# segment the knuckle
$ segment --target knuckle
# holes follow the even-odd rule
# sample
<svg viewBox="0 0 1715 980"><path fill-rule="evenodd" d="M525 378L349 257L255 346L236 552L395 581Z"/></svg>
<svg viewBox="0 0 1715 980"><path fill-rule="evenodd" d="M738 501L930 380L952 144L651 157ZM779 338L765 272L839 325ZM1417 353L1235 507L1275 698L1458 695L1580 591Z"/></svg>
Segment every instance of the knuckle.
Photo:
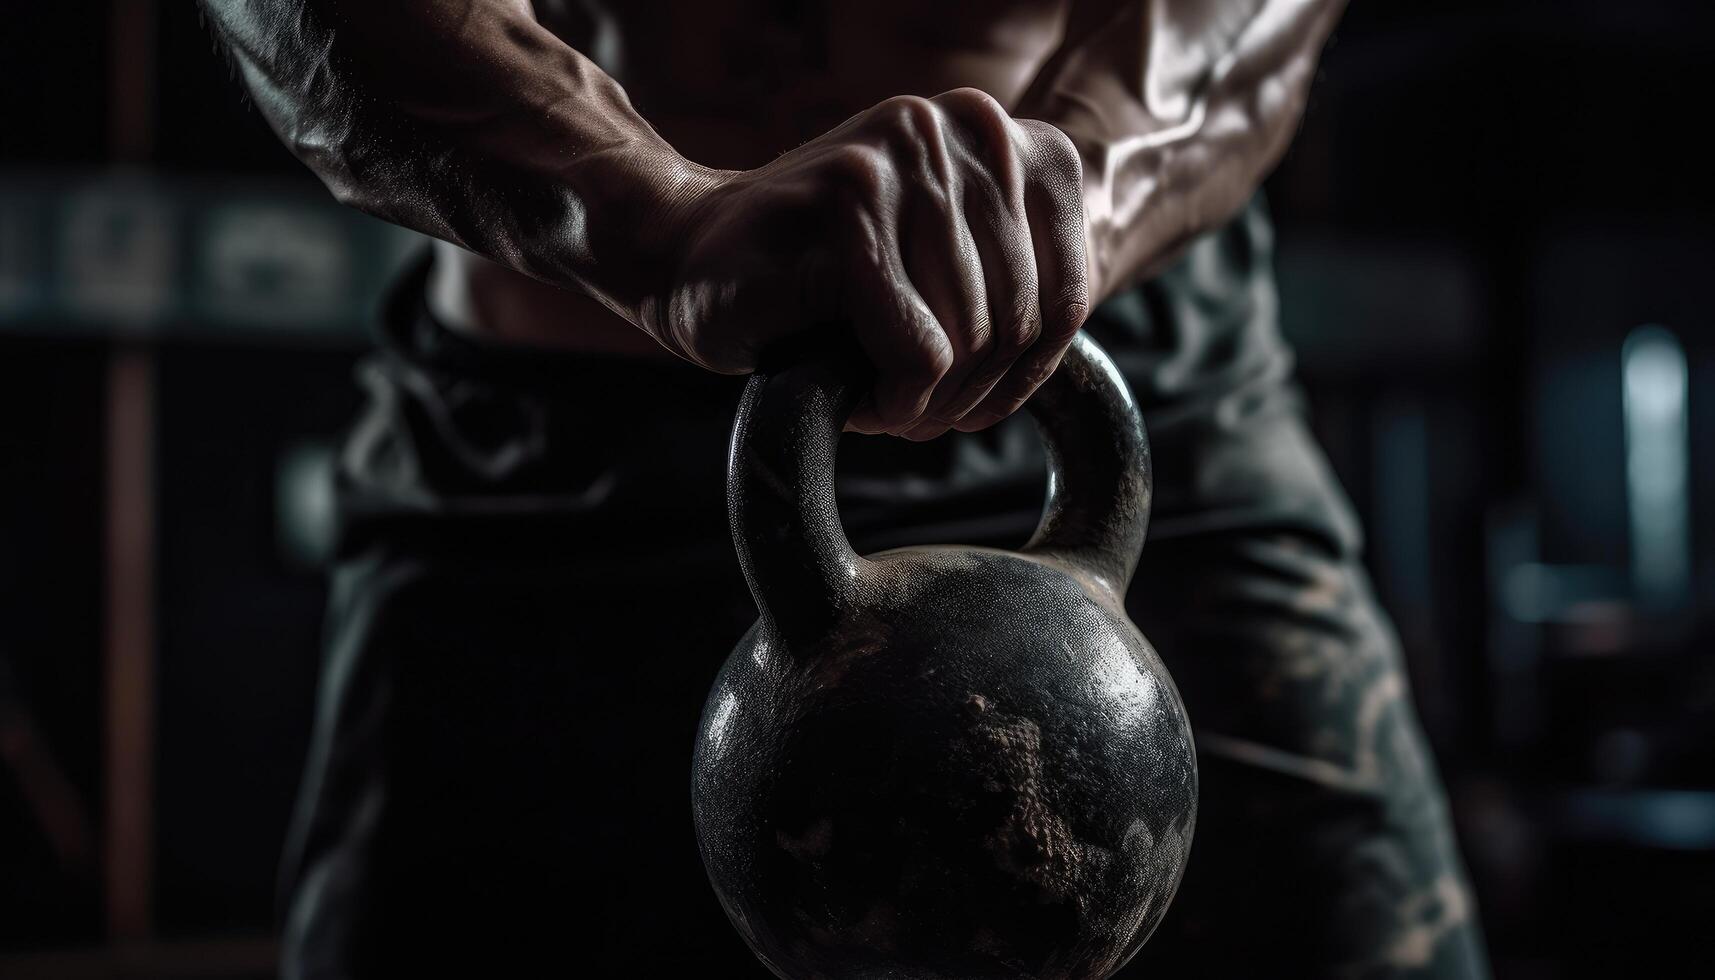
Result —
<svg viewBox="0 0 1715 980"><path fill-rule="evenodd" d="M1069 343L1081 328L1088 312L1087 302L1068 302L1061 307L1061 314L1050 324L1045 324L1041 338L1048 341L1056 347L1062 347Z"/></svg>
<svg viewBox="0 0 1715 980"><path fill-rule="evenodd" d="M851 144L838 148L829 159L828 166L833 177L839 187L846 192L856 194L860 199L871 200L880 197L887 187L890 168L887 156L874 148L858 144Z"/></svg>
<svg viewBox="0 0 1715 980"><path fill-rule="evenodd" d="M1081 166L1081 159L1075 143L1063 130L1049 123L1033 120L1028 126L1037 152L1051 163L1066 166Z"/></svg>
<svg viewBox="0 0 1715 980"><path fill-rule="evenodd" d="M914 347L908 360L907 371L910 377L926 382L933 383L946 375L954 365L954 356L950 346L943 339L938 342L925 342Z"/></svg>
<svg viewBox="0 0 1715 980"><path fill-rule="evenodd" d="M990 312L979 304L974 308L969 309L961 320L959 328L967 358L980 358L989 352L995 341L995 325Z"/></svg>
<svg viewBox="0 0 1715 980"><path fill-rule="evenodd" d="M1090 295L1084 271L1081 267L1074 270L1060 297L1059 308L1063 324L1069 334L1074 333L1083 323L1090 311Z"/></svg>
<svg viewBox="0 0 1715 980"><path fill-rule="evenodd" d="M1088 315L1091 307L1089 286L1082 248L1065 250L1057 258L1061 278L1052 292L1038 297L1043 306L1043 319L1044 336L1055 340L1068 339L1080 328Z"/></svg>
<svg viewBox="0 0 1715 980"><path fill-rule="evenodd" d="M958 88L937 97L937 102L958 118L962 128L974 138L976 147L987 158L1000 161L1011 161L1017 153L1017 124L1003 105L988 93L976 88Z"/></svg>
<svg viewBox="0 0 1715 980"><path fill-rule="evenodd" d="M1031 168L1046 185L1051 192L1063 197L1075 196L1081 186L1083 174L1083 161L1076 145L1068 135L1057 127L1044 122L1032 121L1027 124Z"/></svg>
<svg viewBox="0 0 1715 980"><path fill-rule="evenodd" d="M1083 159L1078 149L1068 136L1056 129L1057 138L1063 148L1064 156L1064 165L1066 172L1070 178L1070 185L1074 192L1081 186L1083 179Z"/></svg>
<svg viewBox="0 0 1715 980"><path fill-rule="evenodd" d="M880 106L883 118L892 134L914 142L939 129L940 119L936 105L929 100L918 96L902 95L887 99Z"/></svg>
<svg viewBox="0 0 1715 980"><path fill-rule="evenodd" d="M1034 345L1042 335L1042 321L1039 305L1032 290L1020 297L1015 306L1009 326L997 339L997 352L1005 356L1015 358Z"/></svg>
<svg viewBox="0 0 1715 980"><path fill-rule="evenodd" d="M936 101L953 110L979 117L1002 118L1011 120L1003 105L990 94L978 88L966 86L950 90L937 97Z"/></svg>

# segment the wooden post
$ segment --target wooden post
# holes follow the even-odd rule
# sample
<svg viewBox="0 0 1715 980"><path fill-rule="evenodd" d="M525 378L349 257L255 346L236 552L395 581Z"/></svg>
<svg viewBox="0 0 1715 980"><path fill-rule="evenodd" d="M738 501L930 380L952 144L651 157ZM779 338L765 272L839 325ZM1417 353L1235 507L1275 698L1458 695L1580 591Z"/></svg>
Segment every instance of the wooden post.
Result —
<svg viewBox="0 0 1715 980"><path fill-rule="evenodd" d="M106 424L104 685L106 726L104 742L105 779L104 868L106 926L110 941L119 944L147 941L152 927L155 732L154 537L154 357L147 344L121 338L114 340L108 367ZM114 0L111 10L112 52L110 143L115 165L146 164L152 145L156 8L153 0Z"/></svg>

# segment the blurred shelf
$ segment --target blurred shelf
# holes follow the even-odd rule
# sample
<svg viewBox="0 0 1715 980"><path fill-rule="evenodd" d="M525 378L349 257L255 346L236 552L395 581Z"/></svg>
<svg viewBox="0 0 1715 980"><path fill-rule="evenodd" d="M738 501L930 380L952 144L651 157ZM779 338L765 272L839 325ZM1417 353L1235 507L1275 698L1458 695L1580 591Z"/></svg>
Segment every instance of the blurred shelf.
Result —
<svg viewBox="0 0 1715 980"><path fill-rule="evenodd" d="M75 176L0 172L0 336L210 340L266 344L357 343L393 273L422 245L422 237L340 206L315 188L267 179L199 181L123 171Z"/></svg>
<svg viewBox="0 0 1715 980"><path fill-rule="evenodd" d="M1550 826L1562 839L1585 843L1615 844L1650 849L1696 851L1715 851L1715 790L1621 789L1578 789L1557 793L1548 799Z"/></svg>

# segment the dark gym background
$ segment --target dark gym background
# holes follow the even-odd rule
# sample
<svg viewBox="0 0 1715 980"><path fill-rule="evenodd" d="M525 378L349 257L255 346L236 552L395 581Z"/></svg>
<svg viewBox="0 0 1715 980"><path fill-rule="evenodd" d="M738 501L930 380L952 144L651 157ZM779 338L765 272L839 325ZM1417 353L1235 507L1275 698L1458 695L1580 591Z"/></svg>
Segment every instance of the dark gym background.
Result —
<svg viewBox="0 0 1715 980"><path fill-rule="evenodd" d="M1715 437L1715 180L1696 139L1709 120L1715 9L1677 0L1355 0L1331 48L1297 145L1268 188L1280 224L1282 302L1323 440L1369 528L1369 565L1406 642L1419 703L1454 797L1499 977L1682 976L1715 946L1715 455L1697 451ZM10 4L0 22L0 977L244 977L269 975L273 874L305 744L317 655L330 450L358 403L350 369L380 285L416 240L335 206L243 101L189 2Z"/></svg>

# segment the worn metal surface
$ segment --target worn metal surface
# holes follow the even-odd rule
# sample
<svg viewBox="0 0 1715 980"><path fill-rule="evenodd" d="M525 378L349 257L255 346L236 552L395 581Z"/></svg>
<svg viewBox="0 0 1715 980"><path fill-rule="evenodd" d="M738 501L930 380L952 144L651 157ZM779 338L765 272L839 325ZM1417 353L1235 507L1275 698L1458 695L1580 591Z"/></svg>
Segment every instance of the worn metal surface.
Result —
<svg viewBox="0 0 1715 980"><path fill-rule="evenodd" d="M1030 403L1052 457L1048 502L1039 531L1022 552L948 546L906 548L859 558L840 528L833 490L834 448L856 387L828 360L752 377L740 409L729 464L730 515L742 563L762 616L731 656L711 691L699 730L692 778L696 829L709 876L736 928L771 971L788 978L1107 977L1140 949L1170 902L1187 858L1196 811L1196 766L1184 707L1161 661L1125 614L1122 602L1146 529L1151 481L1143 426L1123 381L1094 342L1080 335L1057 374Z"/></svg>

